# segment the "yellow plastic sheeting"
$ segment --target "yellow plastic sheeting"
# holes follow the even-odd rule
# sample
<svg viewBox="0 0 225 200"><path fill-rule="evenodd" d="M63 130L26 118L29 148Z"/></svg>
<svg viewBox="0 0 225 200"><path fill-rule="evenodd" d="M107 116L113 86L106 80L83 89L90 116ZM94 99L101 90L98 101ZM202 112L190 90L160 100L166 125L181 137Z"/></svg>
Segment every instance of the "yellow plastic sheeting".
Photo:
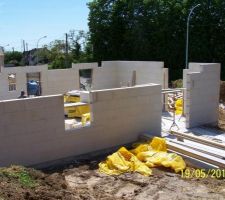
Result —
<svg viewBox="0 0 225 200"><path fill-rule="evenodd" d="M82 118L82 115L90 112L90 106L88 105L79 105L81 106L77 106L66 108L64 109L66 110L68 114L68 118L71 118L78 117Z"/></svg>
<svg viewBox="0 0 225 200"><path fill-rule="evenodd" d="M154 137L150 144L150 146L154 149L152 150L159 151L165 151L165 152L167 151L166 140L167 139L156 137Z"/></svg>
<svg viewBox="0 0 225 200"><path fill-rule="evenodd" d="M174 170L176 173L181 171L181 170L185 169L186 165L184 161L181 156L176 155L178 154L172 153L162 152L152 151L148 151L146 152L142 152L137 154L137 158L141 161L145 163L148 167L153 167L162 166L174 169Z"/></svg>
<svg viewBox="0 0 225 200"><path fill-rule="evenodd" d="M90 122L90 113L85 113L87 114L83 114L81 120L83 127L89 120Z"/></svg>
<svg viewBox="0 0 225 200"><path fill-rule="evenodd" d="M80 102L80 97L78 96L64 95L64 103L73 103Z"/></svg>
<svg viewBox="0 0 225 200"><path fill-rule="evenodd" d="M99 165L99 171L109 175L118 175L127 172L138 172L144 175L148 176L152 174L152 170L145 165L145 164L138 160L136 156L135 156L131 153L124 147L121 147L117 152L112 154L113 155L108 156L106 161L102 162Z"/></svg>
<svg viewBox="0 0 225 200"><path fill-rule="evenodd" d="M106 161L99 163L99 171L111 175L118 175L122 173L129 172L138 172L144 175L148 176L152 174L151 167L163 166L173 168L176 173L184 169L185 169L186 165L184 161L181 157L176 154L172 153L167 153L166 140L158 137L154 137L150 143L146 143L140 144L133 150L129 151L124 147L120 148L118 151L107 157Z"/></svg>
<svg viewBox="0 0 225 200"><path fill-rule="evenodd" d="M181 115L183 112L183 99L177 99L175 103L175 114L177 115Z"/></svg>
<svg viewBox="0 0 225 200"><path fill-rule="evenodd" d="M133 145L137 147L136 148L131 150L130 152L134 154L135 155L136 155L141 152L154 151L152 150L157 151L165 151L165 152L167 151L166 140L164 138L154 137L150 143L145 143L137 144Z"/></svg>

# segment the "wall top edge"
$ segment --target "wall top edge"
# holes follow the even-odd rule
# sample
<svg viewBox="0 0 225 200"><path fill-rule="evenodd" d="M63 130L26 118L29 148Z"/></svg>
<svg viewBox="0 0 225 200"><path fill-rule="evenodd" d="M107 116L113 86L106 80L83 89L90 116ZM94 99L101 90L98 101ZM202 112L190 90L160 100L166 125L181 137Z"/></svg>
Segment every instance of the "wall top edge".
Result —
<svg viewBox="0 0 225 200"><path fill-rule="evenodd" d="M99 90L94 90L90 91L90 93L93 92L93 93L96 92L111 91L122 90L128 90L137 88L152 87L160 86L161 88L161 85L159 84L150 83L150 84L137 85L132 87L126 87L118 88L114 88Z"/></svg>
<svg viewBox="0 0 225 200"><path fill-rule="evenodd" d="M55 95L49 95L45 96L33 97L29 98L17 99L1 100L0 99L0 103L14 102L17 101L24 101L36 99L41 99L50 98L59 97L63 97L63 95L61 94L57 94Z"/></svg>

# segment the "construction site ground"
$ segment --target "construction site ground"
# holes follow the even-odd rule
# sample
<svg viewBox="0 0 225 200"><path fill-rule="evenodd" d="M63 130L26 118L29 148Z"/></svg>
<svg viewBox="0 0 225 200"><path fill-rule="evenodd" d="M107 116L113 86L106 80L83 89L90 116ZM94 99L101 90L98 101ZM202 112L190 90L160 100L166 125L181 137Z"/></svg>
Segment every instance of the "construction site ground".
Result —
<svg viewBox="0 0 225 200"><path fill-rule="evenodd" d="M220 200L225 199L225 183L224 179L209 178L192 178L188 179L182 178L180 174L175 174L174 172L164 168L154 168L152 176L148 177L135 173L128 173L117 176L109 176L98 172L98 164L102 159L87 160L61 168L56 169L44 173L33 169L24 168L15 166L13 167L0 170L0 200L21 200L25 199L34 200L52 200L56 199L71 200L85 200L102 199L106 200L125 199L129 200L134 199L144 200L149 199L157 200L180 199L216 199Z"/></svg>

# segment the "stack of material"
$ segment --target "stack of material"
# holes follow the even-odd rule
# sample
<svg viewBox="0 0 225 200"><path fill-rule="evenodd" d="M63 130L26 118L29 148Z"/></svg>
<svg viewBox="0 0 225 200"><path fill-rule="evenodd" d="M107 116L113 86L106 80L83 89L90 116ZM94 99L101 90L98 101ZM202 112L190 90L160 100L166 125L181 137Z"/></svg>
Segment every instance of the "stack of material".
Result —
<svg viewBox="0 0 225 200"><path fill-rule="evenodd" d="M182 155L187 158L192 162L195 161L195 163L199 166L197 167L208 168L219 168L224 169L225 167L225 143L221 141L220 142L211 140L198 136L192 135L185 133L181 133L173 131L171 131L172 137L170 137L166 138L168 147L171 151L179 154Z"/></svg>

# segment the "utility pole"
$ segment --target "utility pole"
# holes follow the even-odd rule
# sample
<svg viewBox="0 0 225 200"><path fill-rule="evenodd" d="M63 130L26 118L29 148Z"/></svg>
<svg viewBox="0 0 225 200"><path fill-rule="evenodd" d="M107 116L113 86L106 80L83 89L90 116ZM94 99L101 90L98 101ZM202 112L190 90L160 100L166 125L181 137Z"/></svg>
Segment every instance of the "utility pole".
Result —
<svg viewBox="0 0 225 200"><path fill-rule="evenodd" d="M66 32L66 44L65 48L67 49L65 49L67 56L68 54L68 34Z"/></svg>
<svg viewBox="0 0 225 200"><path fill-rule="evenodd" d="M65 65L67 69L69 67L68 56L68 35L66 32L65 36L66 34L66 38L65 51Z"/></svg>
<svg viewBox="0 0 225 200"><path fill-rule="evenodd" d="M25 40L23 40L23 52L25 52Z"/></svg>
<svg viewBox="0 0 225 200"><path fill-rule="evenodd" d="M12 47L12 50L14 54L14 47Z"/></svg>
<svg viewBox="0 0 225 200"><path fill-rule="evenodd" d="M196 6L192 7L189 13L187 20L187 26L186 41L186 51L185 64L185 68L188 69L188 58L189 44L189 29L190 19L193 12L195 8L199 7L201 4L197 4Z"/></svg>
<svg viewBox="0 0 225 200"><path fill-rule="evenodd" d="M26 51L28 51L28 43L26 43Z"/></svg>

